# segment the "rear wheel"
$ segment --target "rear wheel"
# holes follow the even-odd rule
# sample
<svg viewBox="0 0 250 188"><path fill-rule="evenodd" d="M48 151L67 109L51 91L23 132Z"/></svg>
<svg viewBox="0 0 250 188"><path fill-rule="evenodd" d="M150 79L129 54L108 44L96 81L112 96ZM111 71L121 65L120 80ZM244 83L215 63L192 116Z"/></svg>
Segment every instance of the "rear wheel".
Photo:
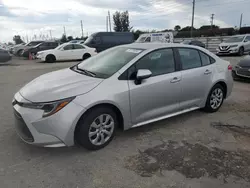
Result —
<svg viewBox="0 0 250 188"><path fill-rule="evenodd" d="M82 60L85 60L89 58L90 57L92 56L88 53L87 53L83 55Z"/></svg>
<svg viewBox="0 0 250 188"><path fill-rule="evenodd" d="M102 148L109 144L112 140L114 136L115 132L118 122L116 113L111 109L106 107L97 107L99 108L95 108L82 117L78 123L75 134L77 143L78 143L85 148L91 150L97 150Z"/></svg>
<svg viewBox="0 0 250 188"><path fill-rule="evenodd" d="M225 93L224 89L220 84L216 84L211 90L208 96L204 110L208 112L214 112L218 111L222 104L223 104Z"/></svg>
<svg viewBox="0 0 250 188"><path fill-rule="evenodd" d="M56 61L56 60L55 56L50 54L51 55L47 55L45 61L48 63L52 63Z"/></svg>

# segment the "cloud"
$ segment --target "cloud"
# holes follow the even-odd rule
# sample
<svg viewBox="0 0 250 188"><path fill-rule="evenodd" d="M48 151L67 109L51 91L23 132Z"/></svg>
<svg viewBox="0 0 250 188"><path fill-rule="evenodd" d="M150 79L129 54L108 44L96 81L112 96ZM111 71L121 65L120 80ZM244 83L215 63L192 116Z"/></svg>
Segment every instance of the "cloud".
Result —
<svg viewBox="0 0 250 188"><path fill-rule="evenodd" d="M54 37L61 37L64 25L66 28L67 35L81 36L80 24L80 20L83 20L84 32L85 35L98 31L106 31L106 20L107 12L110 11L111 15L116 11L123 11L128 10L130 14L130 19L131 25L136 29L150 30L155 29L170 29L177 25L184 27L191 24L192 2L184 0L97 0L38 0L0 0L0 39L5 41L12 40L13 34L19 34L25 36L39 35L43 32L46 36L51 29ZM210 24L210 14L214 12L215 16L214 23L222 27L229 27L238 25L239 21L240 13L244 12L243 20L243 24L250 24L250 13L248 10L250 3L244 0L209 0L205 1L197 1L195 11L195 20L194 25L197 27Z"/></svg>

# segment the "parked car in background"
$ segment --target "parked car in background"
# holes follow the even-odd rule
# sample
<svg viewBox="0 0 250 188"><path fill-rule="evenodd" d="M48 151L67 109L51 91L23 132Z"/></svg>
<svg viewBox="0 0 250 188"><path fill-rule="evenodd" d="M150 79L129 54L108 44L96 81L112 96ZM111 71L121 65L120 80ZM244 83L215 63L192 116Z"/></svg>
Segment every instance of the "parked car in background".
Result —
<svg viewBox="0 0 250 188"><path fill-rule="evenodd" d="M124 44L128 44L134 42L134 37L133 33L129 32L97 32L88 37L84 44L89 47L94 48L98 51L96 52L100 52L112 47Z"/></svg>
<svg viewBox="0 0 250 188"><path fill-rule="evenodd" d="M230 37L229 39L221 43L217 49L216 48L217 54L217 55L232 54L237 54L241 56L244 55L245 52L249 52L250 50L250 35L248 34L246 35L238 35Z"/></svg>
<svg viewBox="0 0 250 188"><path fill-rule="evenodd" d="M10 48L10 53L13 54L14 54L14 50L20 46L23 46L27 43L23 43L15 45Z"/></svg>
<svg viewBox="0 0 250 188"><path fill-rule="evenodd" d="M23 51L22 56L25 57L29 57L29 53L30 54L33 56L34 56L38 53L36 52L47 50L57 48L55 47L59 46L59 43L57 42L49 41L45 41L47 42L43 42L33 47L28 48L24 50Z"/></svg>
<svg viewBox="0 0 250 188"><path fill-rule="evenodd" d="M71 43L82 44L86 41L82 40L73 40L68 43Z"/></svg>
<svg viewBox="0 0 250 188"><path fill-rule="evenodd" d="M206 48L206 45L200 41L192 39L188 40L184 40L183 42L180 43L183 44L192 45L199 46L203 48Z"/></svg>
<svg viewBox="0 0 250 188"><path fill-rule="evenodd" d="M56 61L63 60L77 60L81 59L84 60L88 58L97 54L96 50L95 48L91 48L85 45L79 44L63 43L65 44L63 44L59 46L54 49L49 50L41 51L37 53L37 58L38 58L49 63L52 63Z"/></svg>
<svg viewBox="0 0 250 188"><path fill-rule="evenodd" d="M149 42L156 42L160 43L158 42L169 43L173 43L174 41L173 33L171 32L164 32L162 33L148 33L140 35L138 39L134 42L140 43Z"/></svg>
<svg viewBox="0 0 250 188"><path fill-rule="evenodd" d="M19 56L21 56L23 52L23 50L30 48L30 47L35 46L45 41L40 41L40 40L38 41L32 41L24 45L20 44L22 45L17 45L17 46L13 48L13 54Z"/></svg>
<svg viewBox="0 0 250 188"><path fill-rule="evenodd" d="M95 150L105 147L113 138L118 127L125 130L164 119L201 108L209 112L216 112L231 93L233 84L232 73L232 68L229 62L222 59L205 49L195 46L170 43L135 43L127 45L119 46L109 49L70 68L48 73L39 77L27 84L14 96L13 105L16 121L17 132L26 143L48 147L71 146L77 143L90 150Z"/></svg>
<svg viewBox="0 0 250 188"><path fill-rule="evenodd" d="M12 57L8 51L4 49L0 48L0 62L6 62L12 59Z"/></svg>
<svg viewBox="0 0 250 188"><path fill-rule="evenodd" d="M250 79L250 55L249 55L243 59L234 67L232 71L232 75L235 80L240 79Z"/></svg>

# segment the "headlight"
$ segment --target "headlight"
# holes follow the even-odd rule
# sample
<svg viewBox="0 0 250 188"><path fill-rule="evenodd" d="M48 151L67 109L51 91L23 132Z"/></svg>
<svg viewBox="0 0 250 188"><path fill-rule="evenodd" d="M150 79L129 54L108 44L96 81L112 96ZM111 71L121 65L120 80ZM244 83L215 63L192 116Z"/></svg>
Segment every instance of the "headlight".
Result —
<svg viewBox="0 0 250 188"><path fill-rule="evenodd" d="M238 47L238 45L230 45L231 48Z"/></svg>
<svg viewBox="0 0 250 188"><path fill-rule="evenodd" d="M75 97L70 97L72 98L69 98L53 102L45 103L21 103L20 105L23 107L27 108L40 109L44 111L43 116L43 117L47 117L56 113L59 111L72 101Z"/></svg>

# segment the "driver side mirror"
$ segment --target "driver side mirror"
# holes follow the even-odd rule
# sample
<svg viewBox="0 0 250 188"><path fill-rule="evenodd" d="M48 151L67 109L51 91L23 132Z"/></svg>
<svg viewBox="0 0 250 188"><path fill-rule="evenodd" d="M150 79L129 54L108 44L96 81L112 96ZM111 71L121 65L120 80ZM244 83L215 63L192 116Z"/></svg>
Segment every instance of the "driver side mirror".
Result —
<svg viewBox="0 0 250 188"><path fill-rule="evenodd" d="M135 84L137 85L141 84L141 81L150 77L151 77L152 73L150 70L146 69L139 69L137 72L135 80Z"/></svg>

